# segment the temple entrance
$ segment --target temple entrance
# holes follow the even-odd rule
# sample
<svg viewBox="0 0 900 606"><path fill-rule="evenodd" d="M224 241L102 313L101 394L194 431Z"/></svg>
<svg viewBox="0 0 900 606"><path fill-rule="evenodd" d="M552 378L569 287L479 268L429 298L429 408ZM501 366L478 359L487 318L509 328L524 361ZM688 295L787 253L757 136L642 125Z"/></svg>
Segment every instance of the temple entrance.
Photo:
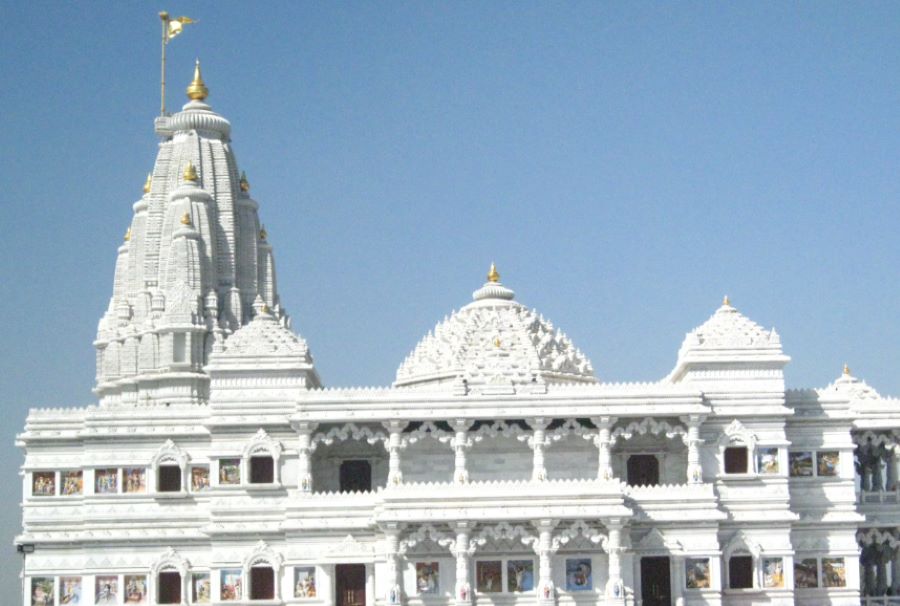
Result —
<svg viewBox="0 0 900 606"><path fill-rule="evenodd" d="M366 606L366 569L364 564L341 564L336 566L335 570L336 584L336 606Z"/></svg>
<svg viewBox="0 0 900 606"><path fill-rule="evenodd" d="M642 557L640 566L641 580L641 597L643 606L671 606L670 562L668 557Z"/></svg>
<svg viewBox="0 0 900 606"><path fill-rule="evenodd" d="M372 490L372 475L371 464L366 460L346 460L341 463L339 473L340 492L367 492Z"/></svg>
<svg viewBox="0 0 900 606"><path fill-rule="evenodd" d="M627 484L634 486L655 486L659 485L659 462L655 455L641 454L629 456L627 463Z"/></svg>

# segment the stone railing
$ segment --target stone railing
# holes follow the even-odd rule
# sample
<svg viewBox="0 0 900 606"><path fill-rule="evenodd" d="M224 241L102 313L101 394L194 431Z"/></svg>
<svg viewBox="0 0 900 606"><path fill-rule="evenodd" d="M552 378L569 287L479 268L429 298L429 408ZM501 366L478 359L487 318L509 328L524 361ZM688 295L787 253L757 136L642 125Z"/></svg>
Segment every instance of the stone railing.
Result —
<svg viewBox="0 0 900 606"><path fill-rule="evenodd" d="M900 596L882 596L880 597L862 597L862 606L900 606Z"/></svg>
<svg viewBox="0 0 900 606"><path fill-rule="evenodd" d="M900 504L900 490L895 489L890 491L866 491L860 492L859 502L863 505L881 505L879 504L895 505Z"/></svg>

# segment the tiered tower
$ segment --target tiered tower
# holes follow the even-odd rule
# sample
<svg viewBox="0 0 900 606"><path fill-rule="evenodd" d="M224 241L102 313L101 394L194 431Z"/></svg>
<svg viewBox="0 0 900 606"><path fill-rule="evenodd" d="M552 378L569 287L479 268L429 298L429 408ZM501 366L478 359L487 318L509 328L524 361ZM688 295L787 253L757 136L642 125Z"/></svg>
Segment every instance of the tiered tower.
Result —
<svg viewBox="0 0 900 606"><path fill-rule="evenodd" d="M210 353L223 350L225 339L252 319L257 298L282 326L289 327L289 317L281 305L277 292L273 254L258 216L258 203L251 198L248 178L239 171L230 141L230 123L206 103L209 92L202 78L198 60L187 94L189 100L177 114L156 118L155 130L161 139L155 165L144 186L144 194L134 205L134 216L118 253L113 292L107 311L100 320L95 345L97 352L96 392L103 406L120 403L203 403L209 398L209 379L204 370Z"/></svg>

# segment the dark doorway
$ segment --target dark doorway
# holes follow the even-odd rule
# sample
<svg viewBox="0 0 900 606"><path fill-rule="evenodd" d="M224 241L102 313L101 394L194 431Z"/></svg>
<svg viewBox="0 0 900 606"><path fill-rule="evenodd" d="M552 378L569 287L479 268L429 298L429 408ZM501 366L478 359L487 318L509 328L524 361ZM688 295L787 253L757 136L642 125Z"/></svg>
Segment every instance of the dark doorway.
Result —
<svg viewBox="0 0 900 606"><path fill-rule="evenodd" d="M340 468L340 492L366 492L371 490L372 486L372 476L370 463L366 460L348 460L342 462Z"/></svg>
<svg viewBox="0 0 900 606"><path fill-rule="evenodd" d="M275 599L275 589L274 570L269 567L252 567L250 570L250 599Z"/></svg>
<svg viewBox="0 0 900 606"><path fill-rule="evenodd" d="M274 483L274 459L270 456L255 456L250 458L250 483L257 484L269 484Z"/></svg>
<svg viewBox="0 0 900 606"><path fill-rule="evenodd" d="M158 576L158 596L157 600L159 604L181 604L181 575L177 572L165 571L167 572L160 572ZM133 592L126 586L126 597L130 598Z"/></svg>
<svg viewBox="0 0 900 606"><path fill-rule="evenodd" d="M366 570L364 564L344 564L336 566L336 606L366 606Z"/></svg>
<svg viewBox="0 0 900 606"><path fill-rule="evenodd" d="M732 556L729 560L729 587L735 589L753 588L753 561L752 556Z"/></svg>
<svg viewBox="0 0 900 606"><path fill-rule="evenodd" d="M181 470L179 466L171 465L160 465L158 469L157 488L158 492L179 492L181 489Z"/></svg>
<svg viewBox="0 0 900 606"><path fill-rule="evenodd" d="M739 474L748 473L748 449L744 447L730 447L725 449L724 455L725 473L730 474Z"/></svg>
<svg viewBox="0 0 900 606"><path fill-rule="evenodd" d="M641 594L643 606L671 606L670 566L668 557L642 557L641 562Z"/></svg>
<svg viewBox="0 0 900 606"><path fill-rule="evenodd" d="M641 454L643 455L631 455L627 461L627 484L634 486L655 486L659 484L659 463L657 458L653 455Z"/></svg>

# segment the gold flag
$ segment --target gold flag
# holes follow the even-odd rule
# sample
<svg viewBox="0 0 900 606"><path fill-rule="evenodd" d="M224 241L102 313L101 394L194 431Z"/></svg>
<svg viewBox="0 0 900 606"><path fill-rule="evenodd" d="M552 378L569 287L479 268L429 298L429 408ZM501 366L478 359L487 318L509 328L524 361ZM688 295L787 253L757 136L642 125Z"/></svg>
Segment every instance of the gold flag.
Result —
<svg viewBox="0 0 900 606"><path fill-rule="evenodd" d="M167 41L182 33L184 25L196 23L194 20L186 16L179 17L173 18L168 21L167 37Z"/></svg>

